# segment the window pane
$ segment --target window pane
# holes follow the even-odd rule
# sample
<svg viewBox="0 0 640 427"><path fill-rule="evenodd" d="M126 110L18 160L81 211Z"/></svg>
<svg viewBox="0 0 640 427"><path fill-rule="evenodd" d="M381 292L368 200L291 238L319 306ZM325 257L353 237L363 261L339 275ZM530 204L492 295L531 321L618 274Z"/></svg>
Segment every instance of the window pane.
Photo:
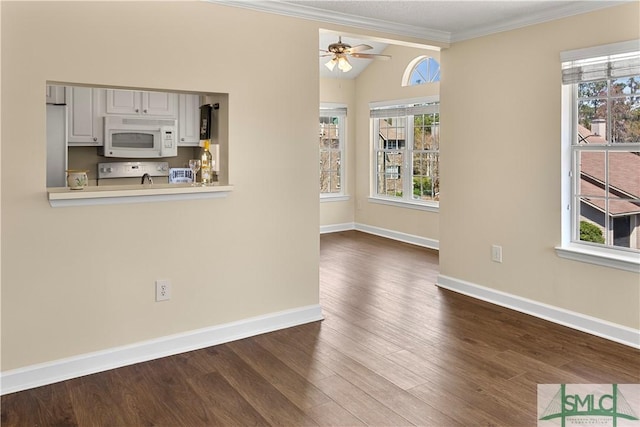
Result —
<svg viewBox="0 0 640 427"><path fill-rule="evenodd" d="M431 139L430 149L435 150L439 150L439 114L433 114L431 117L431 127L427 130L430 135Z"/></svg>
<svg viewBox="0 0 640 427"><path fill-rule="evenodd" d="M608 174L610 197L623 198L640 198L640 152L609 152Z"/></svg>
<svg viewBox="0 0 640 427"><path fill-rule="evenodd" d="M332 172L330 176L330 190L332 193L339 192L340 190L340 182L339 173L337 172Z"/></svg>
<svg viewBox="0 0 640 427"><path fill-rule="evenodd" d="M432 127L436 119L435 120L435 115L424 114L426 115L418 115L414 116L414 144L413 149L418 150L433 149L435 147Z"/></svg>
<svg viewBox="0 0 640 427"><path fill-rule="evenodd" d="M326 151L321 151L320 154L320 169L321 171L330 169L330 152Z"/></svg>
<svg viewBox="0 0 640 427"><path fill-rule="evenodd" d="M640 236L636 229L640 224L640 152L610 152L608 159L608 181L609 185L608 198L608 213L610 220L609 227L611 231L611 242L614 246L635 249L640 249Z"/></svg>
<svg viewBox="0 0 640 427"><path fill-rule="evenodd" d="M335 151L331 153L331 162L330 169L336 171L340 170L340 162L341 154L339 151Z"/></svg>
<svg viewBox="0 0 640 427"><path fill-rule="evenodd" d="M402 197L402 190L403 186L402 181L402 172L403 154L400 152L378 152L377 161L377 194L395 197Z"/></svg>
<svg viewBox="0 0 640 427"><path fill-rule="evenodd" d="M424 119L425 124L423 130L425 137L426 142L425 149L433 150L437 150L439 145L437 131L439 123L438 122L438 115L426 115Z"/></svg>
<svg viewBox="0 0 640 427"><path fill-rule="evenodd" d="M321 149L326 148L328 148L328 137L329 132L328 129L328 125L324 123L323 124L321 120L320 127L319 140L319 145ZM322 120L323 118L320 119Z"/></svg>
<svg viewBox="0 0 640 427"><path fill-rule="evenodd" d="M604 213L586 204L579 204L579 216L580 220L577 226L577 232L578 240L585 242L588 242L596 244L604 244L606 232L604 224Z"/></svg>
<svg viewBox="0 0 640 427"><path fill-rule="evenodd" d="M435 59L431 58L425 58L416 65L411 73L409 85L417 85L430 82L436 82L440 80L440 65Z"/></svg>
<svg viewBox="0 0 640 427"><path fill-rule="evenodd" d="M581 98L593 97L602 96L606 96L607 92L607 83L605 79L601 81L578 83L578 97Z"/></svg>
<svg viewBox="0 0 640 427"><path fill-rule="evenodd" d="M406 119L403 117L399 118L395 118L379 119L379 148L390 149L399 149L405 147L406 131L405 129L406 125Z"/></svg>
<svg viewBox="0 0 640 427"><path fill-rule="evenodd" d="M414 153L413 160L413 198L423 200L438 200L438 189L439 181L437 177L438 171L438 153Z"/></svg>
<svg viewBox="0 0 640 427"><path fill-rule="evenodd" d="M413 150L423 150L428 148L427 137L424 126L416 124L414 127L414 139Z"/></svg>
<svg viewBox="0 0 640 427"><path fill-rule="evenodd" d="M625 97L613 99L611 105L611 112L613 128L611 137L613 143L636 143L640 142L640 97Z"/></svg>
<svg viewBox="0 0 640 427"><path fill-rule="evenodd" d="M579 171L580 179L578 183L578 195L588 197L605 198L604 186L605 176L605 151L580 151L576 154L578 157ZM602 200L600 208L604 209L604 201Z"/></svg>
<svg viewBox="0 0 640 427"><path fill-rule="evenodd" d="M627 77L611 80L611 86L610 92L612 96L623 95L627 95L640 94L640 76L635 76L631 77Z"/></svg>
<svg viewBox="0 0 640 427"><path fill-rule="evenodd" d="M578 102L578 143L599 144L606 143L606 138L607 108L605 99L592 99Z"/></svg>
<svg viewBox="0 0 640 427"><path fill-rule="evenodd" d="M328 192L329 186L329 173L326 171L321 171L320 174L320 193L324 193Z"/></svg>
<svg viewBox="0 0 640 427"><path fill-rule="evenodd" d="M382 150L377 153L376 166L376 174L379 175L383 173L384 173L384 169L385 161L384 163L385 154Z"/></svg>

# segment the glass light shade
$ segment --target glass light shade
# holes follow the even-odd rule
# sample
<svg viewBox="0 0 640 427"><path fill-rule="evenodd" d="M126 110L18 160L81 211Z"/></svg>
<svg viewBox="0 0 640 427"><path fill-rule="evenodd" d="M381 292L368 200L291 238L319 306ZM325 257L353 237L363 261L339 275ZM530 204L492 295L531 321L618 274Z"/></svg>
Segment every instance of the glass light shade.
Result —
<svg viewBox="0 0 640 427"><path fill-rule="evenodd" d="M352 68L352 67L346 58L342 56L342 57L339 58L338 63L338 67L341 71L346 72L350 71Z"/></svg>
<svg viewBox="0 0 640 427"><path fill-rule="evenodd" d="M335 58L333 58L324 65L332 72L338 62Z"/></svg>

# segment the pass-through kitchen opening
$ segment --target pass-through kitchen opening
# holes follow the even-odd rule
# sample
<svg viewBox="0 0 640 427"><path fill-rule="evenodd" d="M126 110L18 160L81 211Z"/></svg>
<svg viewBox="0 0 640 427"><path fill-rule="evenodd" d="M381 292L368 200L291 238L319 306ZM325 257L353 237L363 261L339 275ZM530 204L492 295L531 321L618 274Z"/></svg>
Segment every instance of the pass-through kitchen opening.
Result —
<svg viewBox="0 0 640 427"><path fill-rule="evenodd" d="M69 84L48 84L46 88L47 158L46 188L66 187L71 190L81 190L89 186L180 184L228 185L228 94L145 90L126 88L92 87Z"/></svg>

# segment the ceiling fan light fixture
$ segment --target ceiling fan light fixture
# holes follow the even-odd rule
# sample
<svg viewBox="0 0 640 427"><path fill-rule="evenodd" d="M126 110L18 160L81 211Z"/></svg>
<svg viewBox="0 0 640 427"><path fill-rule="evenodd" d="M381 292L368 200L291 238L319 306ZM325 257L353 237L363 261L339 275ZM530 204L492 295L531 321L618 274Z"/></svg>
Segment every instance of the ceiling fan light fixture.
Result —
<svg viewBox="0 0 640 427"><path fill-rule="evenodd" d="M326 67L332 72L338 62L338 60L334 57L326 63L325 64Z"/></svg>
<svg viewBox="0 0 640 427"><path fill-rule="evenodd" d="M338 67L341 71L346 73L352 69L352 67L346 57L342 56L340 56L340 57L337 62L338 62Z"/></svg>

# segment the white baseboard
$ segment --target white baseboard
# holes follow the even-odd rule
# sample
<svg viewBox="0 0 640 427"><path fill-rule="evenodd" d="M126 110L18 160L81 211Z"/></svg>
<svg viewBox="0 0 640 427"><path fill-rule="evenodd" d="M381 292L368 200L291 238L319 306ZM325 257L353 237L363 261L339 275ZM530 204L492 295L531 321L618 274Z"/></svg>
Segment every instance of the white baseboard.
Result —
<svg viewBox="0 0 640 427"><path fill-rule="evenodd" d="M640 330L635 329L596 318L514 295L443 275L438 275L437 286L520 312L528 314L545 320L597 336L635 348L640 348Z"/></svg>
<svg viewBox="0 0 640 427"><path fill-rule="evenodd" d="M355 223L355 230L356 230L383 237L432 249L439 250L439 241L419 236L404 233L392 230L377 227L363 224Z"/></svg>
<svg viewBox="0 0 640 427"><path fill-rule="evenodd" d="M335 224L320 226L320 234L323 234L337 232L353 230L355 230L355 223L351 222L352 223Z"/></svg>
<svg viewBox="0 0 640 427"><path fill-rule="evenodd" d="M321 320L323 317L320 305L312 305L242 320L212 327L200 329L128 345L30 366L0 373L0 395L11 393L120 367L216 345L290 327Z"/></svg>

